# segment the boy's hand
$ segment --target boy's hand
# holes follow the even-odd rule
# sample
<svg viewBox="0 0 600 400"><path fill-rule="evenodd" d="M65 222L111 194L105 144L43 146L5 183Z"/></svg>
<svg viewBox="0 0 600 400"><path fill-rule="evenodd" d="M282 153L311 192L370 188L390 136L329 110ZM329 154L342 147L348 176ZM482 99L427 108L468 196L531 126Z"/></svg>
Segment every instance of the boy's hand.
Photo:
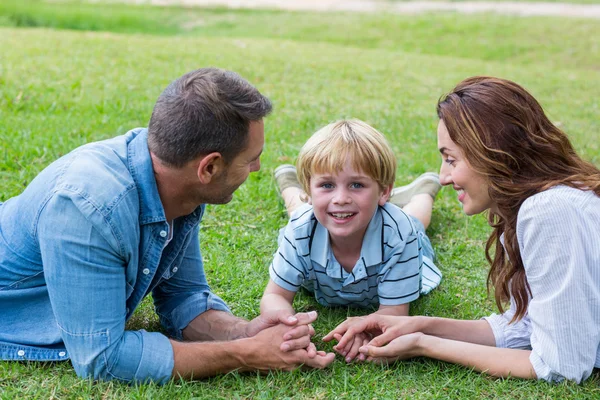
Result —
<svg viewBox="0 0 600 400"><path fill-rule="evenodd" d="M366 359L366 355L359 352L359 348L366 346L370 341L370 335L364 332L360 332L356 334L346 342L345 346L341 347L339 344L334 346L334 350L344 357L346 362L349 363L356 359L356 360L363 361ZM335 334L334 338L339 341L343 335Z"/></svg>

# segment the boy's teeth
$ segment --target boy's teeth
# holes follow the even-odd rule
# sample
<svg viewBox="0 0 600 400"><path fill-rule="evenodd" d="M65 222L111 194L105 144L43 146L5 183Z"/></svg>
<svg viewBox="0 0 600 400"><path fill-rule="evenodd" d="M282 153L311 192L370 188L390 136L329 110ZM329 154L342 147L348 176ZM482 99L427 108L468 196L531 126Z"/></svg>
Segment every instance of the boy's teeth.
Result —
<svg viewBox="0 0 600 400"><path fill-rule="evenodd" d="M332 217L333 216L336 218L347 218L353 215L353 213L332 213Z"/></svg>

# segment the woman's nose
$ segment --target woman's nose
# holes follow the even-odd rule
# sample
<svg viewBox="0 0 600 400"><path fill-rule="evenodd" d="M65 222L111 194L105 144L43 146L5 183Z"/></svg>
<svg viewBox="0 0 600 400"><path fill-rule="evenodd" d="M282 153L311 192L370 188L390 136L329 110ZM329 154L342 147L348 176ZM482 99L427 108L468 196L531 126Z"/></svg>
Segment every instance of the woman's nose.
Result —
<svg viewBox="0 0 600 400"><path fill-rule="evenodd" d="M441 185L448 185L452 183L451 175L448 170L448 166L443 160L440 169L439 177Z"/></svg>

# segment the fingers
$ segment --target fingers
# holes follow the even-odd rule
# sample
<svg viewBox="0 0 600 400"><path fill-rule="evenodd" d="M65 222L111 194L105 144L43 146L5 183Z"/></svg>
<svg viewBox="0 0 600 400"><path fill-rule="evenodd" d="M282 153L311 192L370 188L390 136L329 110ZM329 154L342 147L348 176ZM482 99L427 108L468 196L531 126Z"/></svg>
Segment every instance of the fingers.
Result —
<svg viewBox="0 0 600 400"><path fill-rule="evenodd" d="M343 348L347 346L353 342L355 336L360 333L363 332L364 328L359 324L361 323L358 323L353 326L352 326L338 339L338 343L337 347L342 348Z"/></svg>
<svg viewBox="0 0 600 400"><path fill-rule="evenodd" d="M292 317L297 320L297 324L300 325L307 325L312 323L316 320L318 315L316 311L311 311L307 313L297 313Z"/></svg>
<svg viewBox="0 0 600 400"><path fill-rule="evenodd" d="M308 357L312 359L313 358L319 353L316 348L315 344L311 342L308 346L307 349L307 353Z"/></svg>
<svg viewBox="0 0 600 400"><path fill-rule="evenodd" d="M300 325L295 327L291 328L286 332L284 333L283 338L284 341L290 340L297 339L304 336L310 336L314 335L314 328L310 325Z"/></svg>
<svg viewBox="0 0 600 400"><path fill-rule="evenodd" d="M378 347L374 346L370 345L363 346L359 348L360 353L364 355L368 359L386 358L394 355L390 353L389 349L385 347Z"/></svg>
<svg viewBox="0 0 600 400"><path fill-rule="evenodd" d="M351 349L354 343L354 338L353 336L352 340L347 341L345 345L343 347L339 344L333 347L336 352L345 357Z"/></svg>
<svg viewBox="0 0 600 400"><path fill-rule="evenodd" d="M359 353L359 349L363 344L363 338L359 336L357 336L353 342L351 347L350 348L347 352L345 357L345 361L348 363L353 361Z"/></svg>
<svg viewBox="0 0 600 400"><path fill-rule="evenodd" d="M367 357L362 353L359 352L357 359L360 361L365 361ZM362 347L368 345L369 341L370 341L369 338L365 337L362 342L361 348Z"/></svg>
<svg viewBox="0 0 600 400"><path fill-rule="evenodd" d="M394 339L398 337L398 335L392 330L387 330L387 331L378 336L374 337L369 343L370 346L374 346L379 347L384 346Z"/></svg>
<svg viewBox="0 0 600 400"><path fill-rule="evenodd" d="M311 336L305 335L298 338L293 339L284 341L280 346L280 350L284 352L305 349L311 344L310 337Z"/></svg>
<svg viewBox="0 0 600 400"><path fill-rule="evenodd" d="M335 338L335 339L339 341L335 336L340 336L340 337L347 331L348 327L352 322L353 318L349 318L340 324L326 335L322 338L323 341L328 342Z"/></svg>
<svg viewBox="0 0 600 400"><path fill-rule="evenodd" d="M334 361L335 357L335 353L326 353L322 351L319 351L314 358L305 358L304 364L309 367L314 368L322 369L328 366Z"/></svg>

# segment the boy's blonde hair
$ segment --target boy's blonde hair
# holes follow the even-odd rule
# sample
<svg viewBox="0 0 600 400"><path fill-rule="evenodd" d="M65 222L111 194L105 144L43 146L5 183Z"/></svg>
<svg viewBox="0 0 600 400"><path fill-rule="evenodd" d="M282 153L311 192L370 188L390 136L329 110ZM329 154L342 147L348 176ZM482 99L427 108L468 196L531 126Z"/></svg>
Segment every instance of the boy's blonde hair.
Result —
<svg viewBox="0 0 600 400"><path fill-rule="evenodd" d="M396 159L385 137L379 131L362 121L354 119L352 120L341 120L330 124L322 128L312 135L300 151L296 164L299 181L306 193L310 195L310 180L312 175L318 173L339 173L348 160L356 171L361 171L376 181L382 189L394 183L396 170Z"/></svg>

